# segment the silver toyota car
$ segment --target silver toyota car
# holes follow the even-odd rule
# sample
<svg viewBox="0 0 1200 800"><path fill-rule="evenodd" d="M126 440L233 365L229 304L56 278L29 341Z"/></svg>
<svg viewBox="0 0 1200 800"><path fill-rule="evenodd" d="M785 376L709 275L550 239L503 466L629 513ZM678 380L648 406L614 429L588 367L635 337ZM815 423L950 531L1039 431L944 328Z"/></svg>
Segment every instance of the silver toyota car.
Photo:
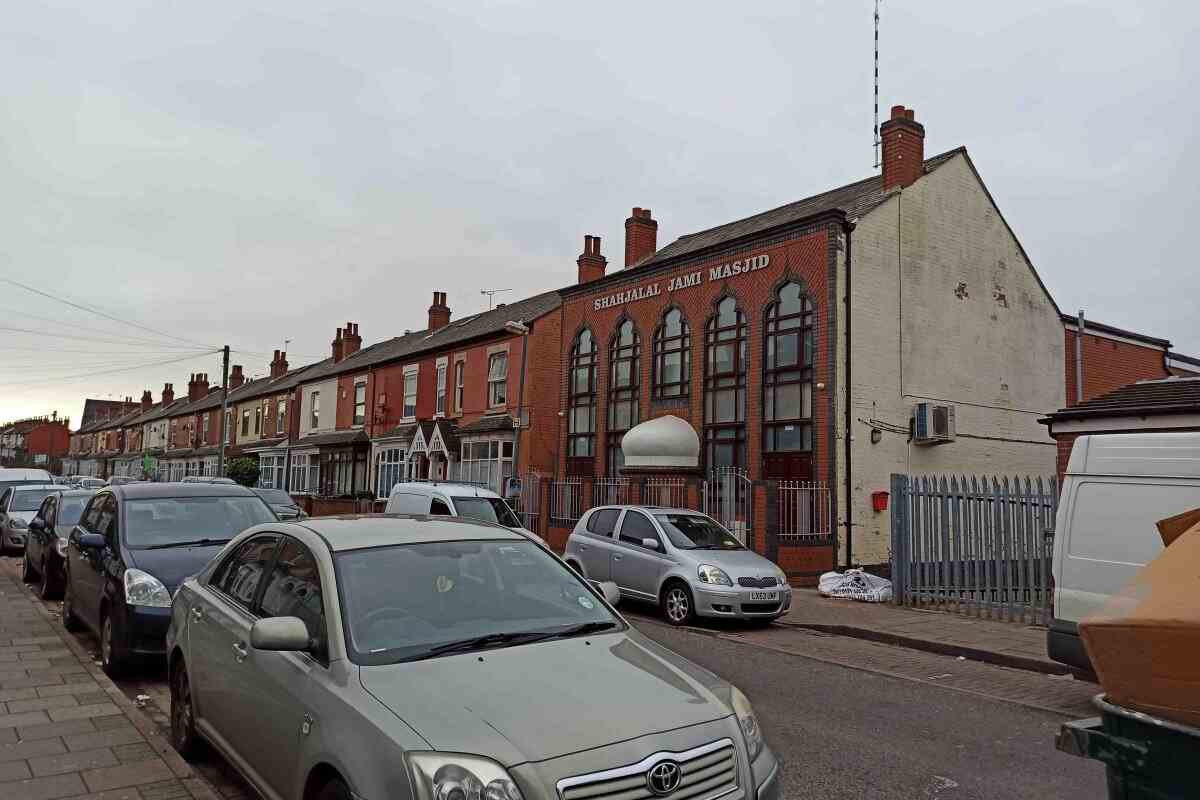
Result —
<svg viewBox="0 0 1200 800"><path fill-rule="evenodd" d="M265 798L300 800L543 800L685 798L692 800L776 800L780 795L779 767L749 703L738 689L637 632L611 607L615 586L592 587L531 536L499 526L447 517L375 515L261 524L239 535L198 575L183 582L174 599L168 639L172 744L187 757L203 739L215 746Z"/></svg>
<svg viewBox="0 0 1200 800"><path fill-rule="evenodd" d="M713 519L701 513L685 509L638 506L600 506L583 514L568 539L564 559L588 580L616 582L623 597L657 603L669 624L684 625L701 616L770 620L785 614L791 604L791 588L782 570L771 561L743 546L733 535Z"/></svg>

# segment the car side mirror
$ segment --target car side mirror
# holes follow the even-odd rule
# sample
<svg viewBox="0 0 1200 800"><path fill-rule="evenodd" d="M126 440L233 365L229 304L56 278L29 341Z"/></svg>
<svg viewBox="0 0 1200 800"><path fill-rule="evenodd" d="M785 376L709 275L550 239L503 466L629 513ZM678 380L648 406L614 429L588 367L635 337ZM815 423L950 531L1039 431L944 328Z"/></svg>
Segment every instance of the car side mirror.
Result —
<svg viewBox="0 0 1200 800"><path fill-rule="evenodd" d="M598 585L606 601L613 606L617 605L621 598L621 593L617 583L610 581L599 582Z"/></svg>
<svg viewBox="0 0 1200 800"><path fill-rule="evenodd" d="M252 647L259 650L301 652L309 650L312 646L307 627L301 619L293 616L263 618L253 623L250 633L250 643Z"/></svg>
<svg viewBox="0 0 1200 800"><path fill-rule="evenodd" d="M643 547L647 549L654 550L659 550L659 544L658 540L650 538L646 538L641 541Z"/></svg>
<svg viewBox="0 0 1200 800"><path fill-rule="evenodd" d="M92 533L82 533L78 539L78 544L80 548L89 549L99 549L105 547L108 542L104 535Z"/></svg>

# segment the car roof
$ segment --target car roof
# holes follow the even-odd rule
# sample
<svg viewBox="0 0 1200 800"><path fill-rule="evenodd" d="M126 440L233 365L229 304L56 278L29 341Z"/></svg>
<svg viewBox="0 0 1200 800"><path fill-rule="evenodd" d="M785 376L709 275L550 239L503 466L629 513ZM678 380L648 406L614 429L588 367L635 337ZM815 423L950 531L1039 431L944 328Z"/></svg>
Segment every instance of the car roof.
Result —
<svg viewBox="0 0 1200 800"><path fill-rule="evenodd" d="M435 490L449 497L476 497L499 498L499 494L489 489L472 484L452 482L403 482L394 485L389 495L400 493L428 495L432 494Z"/></svg>
<svg viewBox="0 0 1200 800"><path fill-rule="evenodd" d="M156 483L134 483L103 487L102 491L110 492L121 499L141 499L191 497L208 497L229 496L258 497L252 491L240 485L201 483L160 482Z"/></svg>
<svg viewBox="0 0 1200 800"><path fill-rule="evenodd" d="M705 516L704 512L694 509L679 507L644 505L622 504L612 505L597 506L591 509L592 512L605 509L616 510L622 510L635 509L645 511L654 514L670 513L671 514L685 514Z"/></svg>
<svg viewBox="0 0 1200 800"><path fill-rule="evenodd" d="M453 541L503 540L522 541L528 537L501 526L477 521L451 517L422 515L370 514L314 518L291 524L308 529L325 540L331 550L338 552L379 546Z"/></svg>
<svg viewBox="0 0 1200 800"><path fill-rule="evenodd" d="M27 468L0 468L0 480L12 480L50 478L50 474L45 470L41 469Z"/></svg>
<svg viewBox="0 0 1200 800"><path fill-rule="evenodd" d="M95 490L83 489L72 489L68 490L60 490L60 494L64 497L91 497L96 493Z"/></svg>
<svg viewBox="0 0 1200 800"><path fill-rule="evenodd" d="M10 487L17 491L51 489L51 490L58 489L58 485L52 484L20 484L12 487Z"/></svg>

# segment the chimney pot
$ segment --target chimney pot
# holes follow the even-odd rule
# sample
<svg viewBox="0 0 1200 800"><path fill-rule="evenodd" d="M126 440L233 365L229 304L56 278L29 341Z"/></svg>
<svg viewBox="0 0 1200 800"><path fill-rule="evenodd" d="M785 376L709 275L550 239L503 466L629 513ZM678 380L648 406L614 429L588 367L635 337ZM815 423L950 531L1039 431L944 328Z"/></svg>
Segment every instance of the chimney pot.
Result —
<svg viewBox="0 0 1200 800"><path fill-rule="evenodd" d="M361 339L358 328L358 324L354 322L347 322L342 337L342 341L341 360L357 352L361 347Z"/></svg>
<svg viewBox="0 0 1200 800"><path fill-rule="evenodd" d="M653 254L657 249L657 233L658 223L652 217L650 209L634 207L630 216L625 223L626 238L625 245L625 268L633 266Z"/></svg>
<svg viewBox="0 0 1200 800"><path fill-rule="evenodd" d="M924 148L925 128L915 118L914 111L901 105L892 106L891 118L880 126L880 137L882 145L882 174L884 191L910 186L924 173Z"/></svg>
<svg viewBox="0 0 1200 800"><path fill-rule="evenodd" d="M600 237L591 235L585 235L583 253L577 258L578 276L578 283L582 284L596 280L604 276L607 262L600 250Z"/></svg>

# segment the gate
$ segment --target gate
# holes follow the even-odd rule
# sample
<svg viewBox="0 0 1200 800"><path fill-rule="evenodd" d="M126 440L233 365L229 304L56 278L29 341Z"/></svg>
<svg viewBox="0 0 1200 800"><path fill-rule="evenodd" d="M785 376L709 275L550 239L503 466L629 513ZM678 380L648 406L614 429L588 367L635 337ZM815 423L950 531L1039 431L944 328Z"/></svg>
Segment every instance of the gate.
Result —
<svg viewBox="0 0 1200 800"><path fill-rule="evenodd" d="M833 528L831 522L831 491L825 482L803 481L779 481L778 486L778 538L781 544L806 545L831 544L833 540Z"/></svg>
<svg viewBox="0 0 1200 800"><path fill-rule="evenodd" d="M540 476L536 473L531 471L526 474L521 484L521 490L518 500L517 512L525 529L541 535L539 528L540 516L540 489L541 483Z"/></svg>
<svg viewBox="0 0 1200 800"><path fill-rule="evenodd" d="M753 546L751 539L753 528L752 512L753 502L752 483L744 469L735 467L717 467L712 470L703 487L703 513L713 518L730 531L743 544L749 547Z"/></svg>
<svg viewBox="0 0 1200 800"><path fill-rule="evenodd" d="M913 606L934 606L963 613L1011 621L1047 623L1052 612L1051 571L1054 521L1058 502L1056 480L976 478L939 478L892 475L893 510L891 521L892 544L891 571L895 603Z"/></svg>

